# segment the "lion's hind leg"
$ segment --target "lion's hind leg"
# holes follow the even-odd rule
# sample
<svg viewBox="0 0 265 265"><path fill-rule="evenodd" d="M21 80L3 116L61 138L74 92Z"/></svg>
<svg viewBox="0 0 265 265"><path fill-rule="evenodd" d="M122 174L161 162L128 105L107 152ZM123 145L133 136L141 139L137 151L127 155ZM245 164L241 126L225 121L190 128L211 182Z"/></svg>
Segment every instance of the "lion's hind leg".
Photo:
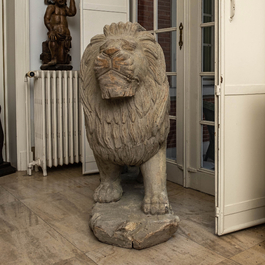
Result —
<svg viewBox="0 0 265 265"><path fill-rule="evenodd" d="M141 171L143 175L145 190L145 196L142 204L142 208L145 214L150 214L148 213L155 214L165 214L169 212L169 204L166 186L166 156L165 152L166 148L165 142L156 155L155 155L145 163L141 165Z"/></svg>
<svg viewBox="0 0 265 265"><path fill-rule="evenodd" d="M121 166L112 163L108 161L104 161L104 162L99 158L95 156L98 168L99 168L100 178L101 183L100 184L96 189L94 193L94 201L96 202L105 203L119 201L122 196L123 191L120 182L120 176L122 168Z"/></svg>

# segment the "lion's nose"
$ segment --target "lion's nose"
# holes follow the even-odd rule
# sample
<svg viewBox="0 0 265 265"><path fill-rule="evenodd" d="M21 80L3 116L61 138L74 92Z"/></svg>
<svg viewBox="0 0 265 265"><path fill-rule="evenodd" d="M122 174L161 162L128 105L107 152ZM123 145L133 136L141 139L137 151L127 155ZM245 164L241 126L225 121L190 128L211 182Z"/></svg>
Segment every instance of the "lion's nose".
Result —
<svg viewBox="0 0 265 265"><path fill-rule="evenodd" d="M115 47L111 47L106 49L102 52L104 53L111 57L113 55L117 52L119 51L119 49Z"/></svg>

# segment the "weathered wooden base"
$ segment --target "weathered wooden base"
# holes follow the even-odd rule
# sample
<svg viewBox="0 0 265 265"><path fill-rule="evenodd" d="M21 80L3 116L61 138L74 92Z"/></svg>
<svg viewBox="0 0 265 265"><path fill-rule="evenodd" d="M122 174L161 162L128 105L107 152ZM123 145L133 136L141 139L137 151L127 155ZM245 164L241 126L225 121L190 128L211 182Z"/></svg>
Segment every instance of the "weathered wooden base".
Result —
<svg viewBox="0 0 265 265"><path fill-rule="evenodd" d="M179 219L173 212L165 215L147 215L142 212L141 205L143 199L144 193L143 185L138 183L134 180L130 180L123 184L124 194L120 201L111 203L96 203L93 208L90 222L90 226L95 236L102 242L113 245L126 248L144 249L166 241L175 233L178 227Z"/></svg>
<svg viewBox="0 0 265 265"><path fill-rule="evenodd" d="M63 70L67 71L68 70L72 70L73 68L73 66L69 64L60 64L52 65L44 64L42 65L41 65L40 69L43 70Z"/></svg>

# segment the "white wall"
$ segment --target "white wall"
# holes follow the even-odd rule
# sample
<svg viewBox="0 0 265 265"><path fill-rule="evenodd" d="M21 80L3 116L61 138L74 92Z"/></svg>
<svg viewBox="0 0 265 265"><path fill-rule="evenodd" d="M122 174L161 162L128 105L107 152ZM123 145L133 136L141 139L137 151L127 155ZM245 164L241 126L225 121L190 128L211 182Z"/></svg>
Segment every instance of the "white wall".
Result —
<svg viewBox="0 0 265 265"><path fill-rule="evenodd" d="M44 4L44 0L30 0L30 70L39 70L42 63L40 59L40 55L42 52L42 42L47 40L47 29L44 24L44 15L47 7L48 6ZM77 9L77 14L73 17L67 17L67 19L72 38L72 47L70 51L72 58L72 62L73 70L79 70L80 60L80 15L79 6L80 0L75 0L76 5ZM67 2L69 7L69 0Z"/></svg>

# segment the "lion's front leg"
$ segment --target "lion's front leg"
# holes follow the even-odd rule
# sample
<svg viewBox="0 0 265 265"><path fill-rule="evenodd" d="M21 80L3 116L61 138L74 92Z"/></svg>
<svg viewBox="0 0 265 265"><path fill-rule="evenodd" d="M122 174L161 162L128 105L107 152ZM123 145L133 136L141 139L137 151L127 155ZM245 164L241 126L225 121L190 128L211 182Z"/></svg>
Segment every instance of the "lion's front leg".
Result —
<svg viewBox="0 0 265 265"><path fill-rule="evenodd" d="M120 176L122 168L122 167L114 164L108 161L102 161L99 157L95 156L100 175L100 184L96 189L94 193L94 201L96 202L105 203L119 201L122 196L123 191L120 182Z"/></svg>
<svg viewBox="0 0 265 265"><path fill-rule="evenodd" d="M166 186L166 142L161 147L157 154L155 155L145 163L141 165L141 171L143 175L144 181L145 191L145 195L142 206L144 213L149 214L147 213L156 214L165 214L169 212L169 204Z"/></svg>

